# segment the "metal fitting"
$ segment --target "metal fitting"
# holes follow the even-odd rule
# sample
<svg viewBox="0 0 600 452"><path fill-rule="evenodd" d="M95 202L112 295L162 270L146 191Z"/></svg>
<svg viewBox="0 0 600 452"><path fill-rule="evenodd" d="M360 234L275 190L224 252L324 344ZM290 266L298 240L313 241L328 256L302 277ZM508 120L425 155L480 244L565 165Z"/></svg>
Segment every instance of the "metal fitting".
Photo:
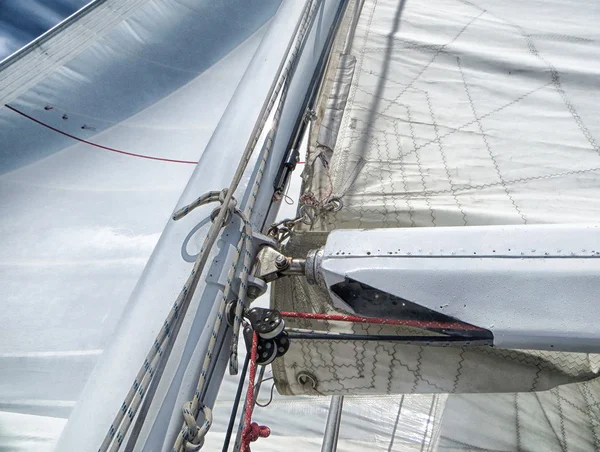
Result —
<svg viewBox="0 0 600 452"><path fill-rule="evenodd" d="M259 252L257 256L257 260L253 270L254 276L268 282L274 281L282 276L300 276L304 275L304 265L305 261L301 259L295 259L286 256L270 246L264 246Z"/></svg>
<svg viewBox="0 0 600 452"><path fill-rule="evenodd" d="M284 255L278 255L275 260L275 264L278 269L281 270L282 270L288 267L289 264L288 261Z"/></svg>
<svg viewBox="0 0 600 452"><path fill-rule="evenodd" d="M308 253L305 264L305 272L308 283L312 285L323 285L324 283L320 270L321 268L321 263L323 255L323 249L310 250Z"/></svg>
<svg viewBox="0 0 600 452"><path fill-rule="evenodd" d="M267 283L262 279L249 274L247 284L247 297L249 300L253 300L266 293L267 289Z"/></svg>
<svg viewBox="0 0 600 452"><path fill-rule="evenodd" d="M317 385L317 379L312 373L305 371L301 371L297 374L296 379L298 383L298 384L305 388L307 387L313 390L316 389Z"/></svg>

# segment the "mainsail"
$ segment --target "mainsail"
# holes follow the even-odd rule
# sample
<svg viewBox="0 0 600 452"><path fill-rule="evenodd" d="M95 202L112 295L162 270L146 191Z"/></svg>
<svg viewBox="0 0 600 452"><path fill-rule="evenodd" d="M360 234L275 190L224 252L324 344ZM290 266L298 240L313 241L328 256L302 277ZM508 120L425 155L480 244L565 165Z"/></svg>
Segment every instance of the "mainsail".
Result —
<svg viewBox="0 0 600 452"><path fill-rule="evenodd" d="M342 228L418 227L596 222L598 218L597 188L598 180L597 108L596 95L583 86L598 78L598 66L576 59L584 55L596 62L598 52L591 22L598 12L592 7L584 13L569 3L513 5L490 2L448 1L428 2L357 1L354 29L338 41L337 51L322 93L307 158L303 195L311 225L299 224L285 250L293 257L324 245L329 231ZM595 427L578 427L562 409L594 418L598 355L484 348L440 348L378 342L309 340L297 345L273 365L279 391L288 394L451 393L551 391L540 394L513 394L490 396L450 396L444 419L456 415L442 430L439 449L459 450L471 446L497 450L559 450L567 446L585 450L593 448ZM328 293L299 279L276 280L272 305L283 311L337 312ZM398 328L355 325L347 328L335 322L292 319L288 325L310 330L399 335ZM305 370L319 383L306 385L296 377ZM387 248L397 254L405 244L398 243ZM499 434L498 423L514 434ZM464 421L478 426L472 429L459 427ZM557 23L557 18L570 16L569 23ZM431 408L439 409L438 399L433 397ZM563 436L554 435L559 423ZM555 387L580 380L581 384Z"/></svg>

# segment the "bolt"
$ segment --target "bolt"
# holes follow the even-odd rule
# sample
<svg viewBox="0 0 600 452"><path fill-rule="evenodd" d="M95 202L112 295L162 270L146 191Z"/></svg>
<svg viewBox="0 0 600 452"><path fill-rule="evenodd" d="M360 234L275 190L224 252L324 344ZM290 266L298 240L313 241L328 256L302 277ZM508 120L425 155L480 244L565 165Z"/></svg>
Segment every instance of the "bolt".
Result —
<svg viewBox="0 0 600 452"><path fill-rule="evenodd" d="M248 286L247 293L247 297L252 300L256 299L260 294L260 291L258 287L254 286Z"/></svg>
<svg viewBox="0 0 600 452"><path fill-rule="evenodd" d="M275 260L275 264L278 269L282 269L286 267L288 264L288 262L285 256L281 255L279 255Z"/></svg>

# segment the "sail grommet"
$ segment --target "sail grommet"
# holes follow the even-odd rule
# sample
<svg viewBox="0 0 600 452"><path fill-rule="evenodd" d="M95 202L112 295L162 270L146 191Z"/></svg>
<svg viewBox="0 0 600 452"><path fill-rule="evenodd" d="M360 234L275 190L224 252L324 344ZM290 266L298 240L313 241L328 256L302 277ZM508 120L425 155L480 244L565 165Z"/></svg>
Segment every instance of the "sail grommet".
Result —
<svg viewBox="0 0 600 452"><path fill-rule="evenodd" d="M317 378L311 373L307 371L302 371L297 374L296 379L301 386L305 388L309 388L315 390L317 386Z"/></svg>

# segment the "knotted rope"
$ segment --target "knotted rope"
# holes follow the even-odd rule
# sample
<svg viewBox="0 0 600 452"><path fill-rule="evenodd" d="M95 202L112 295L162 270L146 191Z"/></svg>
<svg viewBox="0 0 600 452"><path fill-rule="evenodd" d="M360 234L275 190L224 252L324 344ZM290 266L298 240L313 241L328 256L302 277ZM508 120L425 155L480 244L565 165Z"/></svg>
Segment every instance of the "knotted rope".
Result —
<svg viewBox="0 0 600 452"><path fill-rule="evenodd" d="M254 384L256 376L257 360L258 336L254 331L252 339L252 344L248 387L244 420L244 429L242 435L241 452L251 452L250 447L250 442L254 442L260 437L265 438L269 436L271 432L269 428L265 426L261 426L254 422L252 422L252 416L255 403L255 389Z"/></svg>

